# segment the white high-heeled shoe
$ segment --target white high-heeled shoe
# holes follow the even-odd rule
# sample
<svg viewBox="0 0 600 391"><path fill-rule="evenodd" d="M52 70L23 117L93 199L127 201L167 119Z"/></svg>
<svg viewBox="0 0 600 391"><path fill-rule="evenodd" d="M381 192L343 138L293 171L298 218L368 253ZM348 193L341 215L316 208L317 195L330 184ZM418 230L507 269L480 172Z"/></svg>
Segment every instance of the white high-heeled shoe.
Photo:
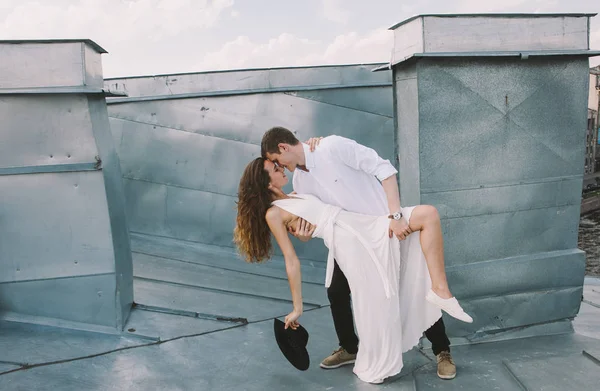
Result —
<svg viewBox="0 0 600 391"><path fill-rule="evenodd" d="M451 316L457 319L467 323L473 323L473 318L466 313L462 308L458 302L455 297L448 299L444 299L439 296L431 289L426 296L426 300L435 305L439 307Z"/></svg>

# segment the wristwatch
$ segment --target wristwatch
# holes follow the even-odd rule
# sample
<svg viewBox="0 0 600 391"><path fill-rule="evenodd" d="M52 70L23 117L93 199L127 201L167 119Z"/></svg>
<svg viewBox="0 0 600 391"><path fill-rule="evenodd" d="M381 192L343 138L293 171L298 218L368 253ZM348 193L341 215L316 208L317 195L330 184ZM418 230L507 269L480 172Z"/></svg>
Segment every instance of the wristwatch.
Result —
<svg viewBox="0 0 600 391"><path fill-rule="evenodd" d="M403 217L402 212L396 212L388 216L388 218L396 220L400 220Z"/></svg>

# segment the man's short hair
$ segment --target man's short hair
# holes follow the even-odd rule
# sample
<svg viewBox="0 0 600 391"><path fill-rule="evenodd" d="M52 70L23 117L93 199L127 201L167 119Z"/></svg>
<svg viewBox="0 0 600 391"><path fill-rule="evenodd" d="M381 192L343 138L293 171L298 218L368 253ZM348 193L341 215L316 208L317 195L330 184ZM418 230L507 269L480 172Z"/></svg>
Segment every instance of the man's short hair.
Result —
<svg viewBox="0 0 600 391"><path fill-rule="evenodd" d="M276 153L280 153L278 145L281 143L292 145L296 145L300 142L291 131L283 127L274 127L270 129L263 135L261 143L261 154L264 159L267 153L275 154Z"/></svg>

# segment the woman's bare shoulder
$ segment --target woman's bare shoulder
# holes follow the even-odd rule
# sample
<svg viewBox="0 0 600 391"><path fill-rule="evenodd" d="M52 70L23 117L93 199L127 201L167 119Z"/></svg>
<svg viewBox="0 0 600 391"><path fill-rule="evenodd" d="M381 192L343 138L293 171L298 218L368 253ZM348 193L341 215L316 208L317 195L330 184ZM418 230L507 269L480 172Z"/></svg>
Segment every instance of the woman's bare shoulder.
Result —
<svg viewBox="0 0 600 391"><path fill-rule="evenodd" d="M278 206L272 205L266 212L266 216L267 221L272 221L281 220L281 208L277 207Z"/></svg>
<svg viewBox="0 0 600 391"><path fill-rule="evenodd" d="M290 213L283 209L275 205L273 205L267 210L266 215L266 220L271 223L280 222L286 224L289 219L290 219L291 215Z"/></svg>

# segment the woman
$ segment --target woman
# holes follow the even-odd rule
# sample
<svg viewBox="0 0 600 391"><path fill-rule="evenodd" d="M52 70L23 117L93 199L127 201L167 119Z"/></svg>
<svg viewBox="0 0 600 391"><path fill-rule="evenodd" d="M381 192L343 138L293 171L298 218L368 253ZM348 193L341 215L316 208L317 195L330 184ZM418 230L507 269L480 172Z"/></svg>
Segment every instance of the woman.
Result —
<svg viewBox="0 0 600 391"><path fill-rule="evenodd" d="M326 287L330 281L334 257L347 278L352 294L352 303L360 342L354 372L361 380L372 383L381 383L384 378L398 374L402 368L402 354L418 344L421 334L441 317L439 306L451 315L469 323L473 319L464 312L454 297L444 300L431 291L431 282L426 262L419 243L419 233L415 232L400 245L396 237L389 238L389 216L371 216L345 211L336 206L325 204L315 197L307 195L286 195L282 190L288 180L282 168L263 158L257 158L247 166L240 181L237 220L234 232L234 240L247 262L260 262L269 258L272 252L271 233L283 252L293 303L293 311L285 317L286 327L297 327L302 308L300 263L288 234L296 229L302 218L317 227L311 236L322 238L329 249L326 278ZM414 207L401 210L409 221Z"/></svg>

